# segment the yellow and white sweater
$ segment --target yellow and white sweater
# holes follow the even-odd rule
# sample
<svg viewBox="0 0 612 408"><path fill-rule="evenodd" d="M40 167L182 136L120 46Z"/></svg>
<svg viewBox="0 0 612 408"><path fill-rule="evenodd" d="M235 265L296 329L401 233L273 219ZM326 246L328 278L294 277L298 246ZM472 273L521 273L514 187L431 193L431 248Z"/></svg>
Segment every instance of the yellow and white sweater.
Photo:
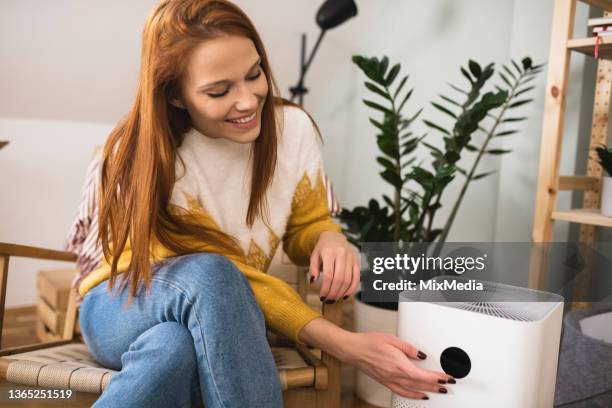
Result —
<svg viewBox="0 0 612 408"><path fill-rule="evenodd" d="M245 222L249 202L251 165L249 158L251 144L240 144L220 138L210 138L193 129L186 134L178 153L182 160L177 160L176 179L171 198L172 204L186 210L200 222L223 231L237 239L243 251L242 257L227 256L248 279L269 328L299 343L298 334L305 325L320 314L309 308L289 285L281 280L265 273L280 243L291 260L298 265L308 265L310 256L321 232L342 230L332 220L328 208L323 180L323 169L320 139L309 117L299 108L286 106L277 110L278 119L283 124L278 136L277 165L267 196L269 212L268 226L259 217L250 229ZM104 261L101 266L83 278L77 288L82 297L93 287L110 277L110 266ZM152 246L152 262L177 255L157 243ZM118 272L124 273L131 257L131 249L127 245L118 263ZM203 251L216 249L204 243L201 247Z"/></svg>

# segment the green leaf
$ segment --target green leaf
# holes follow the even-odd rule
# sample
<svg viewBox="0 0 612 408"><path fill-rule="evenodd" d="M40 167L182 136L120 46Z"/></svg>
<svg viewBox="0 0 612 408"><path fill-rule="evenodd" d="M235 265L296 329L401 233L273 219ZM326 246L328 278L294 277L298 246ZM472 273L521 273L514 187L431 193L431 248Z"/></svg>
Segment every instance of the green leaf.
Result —
<svg viewBox="0 0 612 408"><path fill-rule="evenodd" d="M493 135L493 137L501 137L510 135L518 133L518 131L516 130L507 130L505 131L499 132Z"/></svg>
<svg viewBox="0 0 612 408"><path fill-rule="evenodd" d="M450 83L449 82L449 86L456 91L466 95L468 94L468 92Z"/></svg>
<svg viewBox="0 0 612 408"><path fill-rule="evenodd" d="M457 118L457 115L453 113L453 112L441 105L437 103L433 102L431 102L432 106L433 106L442 112L450 116L455 119Z"/></svg>
<svg viewBox="0 0 612 408"><path fill-rule="evenodd" d="M457 102L450 98L443 95L439 94L439 97L449 103L455 106L460 107L461 107L461 104Z"/></svg>
<svg viewBox="0 0 612 408"><path fill-rule="evenodd" d="M381 123L372 118L370 118L369 121L380 130L384 133L394 134L395 133L395 129L394 128L390 126L384 125Z"/></svg>
<svg viewBox="0 0 612 408"><path fill-rule="evenodd" d="M382 196L384 201L386 202L389 207L394 207L394 203L392 201L387 195L384 195Z"/></svg>
<svg viewBox="0 0 612 408"><path fill-rule="evenodd" d="M422 144L428 148L433 151L441 154L443 152L440 149L430 144L425 142L421 142Z"/></svg>
<svg viewBox="0 0 612 408"><path fill-rule="evenodd" d="M407 80L409 76L407 75L405 76L404 76L397 88L393 96L393 99L397 98L398 95L402 89Z"/></svg>
<svg viewBox="0 0 612 408"><path fill-rule="evenodd" d="M392 100L390 96L387 94L388 93L376 85L370 82L365 81L367 82L364 82L365 86L371 91L377 94L390 101Z"/></svg>
<svg viewBox="0 0 612 408"><path fill-rule="evenodd" d="M387 86L389 86L392 84L400 70L401 65L398 63L392 67L387 76L385 80Z"/></svg>
<svg viewBox="0 0 612 408"><path fill-rule="evenodd" d="M513 72L505 65L503 65L502 68L512 79L516 81L517 78Z"/></svg>
<svg viewBox="0 0 612 408"><path fill-rule="evenodd" d="M512 151L513 150L497 149L490 149L485 151L485 153L491 154L494 155L500 155L508 153Z"/></svg>
<svg viewBox="0 0 612 408"><path fill-rule="evenodd" d="M395 170L396 167L391 161L384 157L377 157L377 162L387 169L394 170Z"/></svg>
<svg viewBox="0 0 612 408"><path fill-rule="evenodd" d="M393 141L386 138L381 135L377 139L377 144L380 150L385 154L395 160L399 157L399 152L398 147Z"/></svg>
<svg viewBox="0 0 612 408"><path fill-rule="evenodd" d="M514 94L514 97L517 97L529 91L534 89L536 87L534 86L529 86L531 87L527 87L521 90L520 90Z"/></svg>
<svg viewBox="0 0 612 408"><path fill-rule="evenodd" d="M403 182L400 176L395 172L388 169L380 173L381 177L386 181L396 188L401 189Z"/></svg>
<svg viewBox="0 0 612 408"><path fill-rule="evenodd" d="M474 81L471 77L467 70L465 68L461 67L460 69L462 74L468 79L470 83L474 83Z"/></svg>
<svg viewBox="0 0 612 408"><path fill-rule="evenodd" d="M397 112L401 112L405 104L411 96L413 92L414 88L413 88L409 90L402 101L397 110L399 111ZM420 111L419 112L420 114Z"/></svg>
<svg viewBox="0 0 612 408"><path fill-rule="evenodd" d="M523 121L529 118L525 117L509 117L502 120L502 123L511 122L516 122Z"/></svg>
<svg viewBox="0 0 612 408"><path fill-rule="evenodd" d="M522 65L524 70L527 70L532 68L532 62L531 58L527 57L522 60Z"/></svg>
<svg viewBox="0 0 612 408"><path fill-rule="evenodd" d="M519 75L523 73L523 71L519 66L514 60L511 60L511 62L514 67L517 71Z"/></svg>
<svg viewBox="0 0 612 408"><path fill-rule="evenodd" d="M503 73L499 72L499 75L506 84L511 88L512 88L512 85L509 80L505 77Z"/></svg>
<svg viewBox="0 0 612 408"><path fill-rule="evenodd" d="M420 108L413 116L405 120L405 122L408 126L409 125L420 115L423 110L423 108Z"/></svg>
<svg viewBox="0 0 612 408"><path fill-rule="evenodd" d="M388 66L389 60L387 56L384 56L379 65L379 72L381 76L384 76L386 72Z"/></svg>
<svg viewBox="0 0 612 408"><path fill-rule="evenodd" d="M411 175L414 180L418 183L425 188L431 187L434 177L432 173L418 166L413 168Z"/></svg>
<svg viewBox="0 0 612 408"><path fill-rule="evenodd" d="M509 105L509 108L515 108L531 102L534 100L532 99L524 99L526 100L521 100L513 103Z"/></svg>
<svg viewBox="0 0 612 408"><path fill-rule="evenodd" d="M372 108L380 111L386 114L393 115L393 112L389 109L378 104L372 101L366 100L364 99L363 101L365 105L366 105Z"/></svg>
<svg viewBox="0 0 612 408"><path fill-rule="evenodd" d="M467 150L473 152L478 151L478 148L476 146L469 144L468 143L465 147Z"/></svg>
<svg viewBox="0 0 612 408"><path fill-rule="evenodd" d="M473 181L480 179L481 179L495 173L497 171L488 171L490 172L481 173L473 176L471 179Z"/></svg>
<svg viewBox="0 0 612 408"><path fill-rule="evenodd" d="M470 59L468 62L468 64L470 71L474 76L474 77L479 78L482 74L482 70L479 64L476 62Z"/></svg>
<svg viewBox="0 0 612 408"><path fill-rule="evenodd" d="M427 120L423 120L423 121L427 126L437 130L449 136L451 136L451 133L447 130L436 124L432 122Z"/></svg>

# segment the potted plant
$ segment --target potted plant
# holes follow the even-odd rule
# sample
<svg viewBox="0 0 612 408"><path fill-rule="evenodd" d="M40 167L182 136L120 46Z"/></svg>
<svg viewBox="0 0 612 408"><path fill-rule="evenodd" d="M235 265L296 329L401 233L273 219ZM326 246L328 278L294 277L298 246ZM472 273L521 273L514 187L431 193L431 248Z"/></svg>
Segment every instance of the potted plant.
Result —
<svg viewBox="0 0 612 408"><path fill-rule="evenodd" d="M448 234L470 182L484 178L493 172L476 172L484 154L501 155L510 151L491 147L494 141L518 132L507 127L527 118L507 116L509 112L530 102L524 95L534 88L529 83L541 69L542 65L533 66L529 58L522 59L522 66L513 61L511 67L504 66L498 76L500 82L493 91L483 92L485 86L495 73L493 63L483 67L471 60L461 72L469 82L467 90L451 84L452 89L459 93L459 98L440 95L441 101L432 102L432 106L452 119L451 128L429 120L422 121L431 131L417 136L411 127L423 109L405 116L404 109L414 90L405 90L409 75L402 76L400 63L390 66L388 56L378 59L355 55L352 60L366 76L365 86L378 101L364 98L363 103L378 115L369 119L377 131L376 137L379 154L376 160L382 167L381 178L392 187L392 195L383 194L381 202L373 197L366 206L358 206L352 209L343 208L340 217L349 240L360 249L363 242L427 243L438 242L434 250L439 251ZM362 291L356 294L355 310L355 327L357 331L384 331L395 335L397 320L397 302L384 302L369 303L362 301ZM389 406L391 397L390 391L358 371L356 388L357 396L374 405ZM440 228L434 220L442 204L443 193L457 175L464 177L461 189L448 218ZM417 161L416 152L419 145L430 150L431 158L429 165ZM475 154L474 161L468 169L461 168L459 161L467 153ZM374 277L366 267L362 272L362 285L368 285ZM431 133L442 136L440 142L430 141ZM479 144L474 136L479 133Z"/></svg>
<svg viewBox="0 0 612 408"><path fill-rule="evenodd" d="M601 214L607 217L612 217L612 147L607 147L603 145L595 149L598 155L599 163L607 175L603 177L602 185L601 204Z"/></svg>

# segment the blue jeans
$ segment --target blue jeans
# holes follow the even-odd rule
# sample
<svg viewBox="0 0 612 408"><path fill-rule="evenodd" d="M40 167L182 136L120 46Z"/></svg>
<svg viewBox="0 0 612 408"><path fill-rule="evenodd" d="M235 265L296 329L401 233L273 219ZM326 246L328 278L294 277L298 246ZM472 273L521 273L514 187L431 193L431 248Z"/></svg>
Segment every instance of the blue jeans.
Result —
<svg viewBox="0 0 612 408"><path fill-rule="evenodd" d="M128 290L119 291L119 279L110 295L107 281L100 283L87 293L80 307L79 321L83 338L93 357L103 366L120 371L114 375L93 407L191 407L205 404L206 408L228 407L282 407L282 391L275 364L266 336L264 319L246 277L225 257L205 252L172 258L159 263L154 267L150 294L146 292L142 283L132 304L126 309Z"/></svg>

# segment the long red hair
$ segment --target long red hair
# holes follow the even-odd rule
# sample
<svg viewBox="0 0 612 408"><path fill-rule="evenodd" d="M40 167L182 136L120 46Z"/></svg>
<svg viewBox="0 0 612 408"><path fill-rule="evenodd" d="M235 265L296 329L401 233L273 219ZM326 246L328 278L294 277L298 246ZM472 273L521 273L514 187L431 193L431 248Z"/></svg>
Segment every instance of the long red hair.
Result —
<svg viewBox="0 0 612 408"><path fill-rule="evenodd" d="M188 112L172 105L168 102L178 95L190 52L202 41L224 35L238 35L251 39L261 59L261 67L268 81L269 89L261 116L261 133L254 143L251 156L252 168L251 192L246 221L250 227L258 216L265 215L266 207L265 195L273 177L277 155L277 122L275 116L275 105L282 104L263 44L253 24L240 8L226 0L162 0L151 12L147 19L143 33L140 76L135 101L129 112L112 131L105 145L102 160L98 239L111 269L109 285L111 291L118 274L117 268L119 259L129 239L132 253L130 264L123 278L122 289L129 283L130 289L128 305L137 293L139 283L143 282L146 288L150 287L152 272L150 249L154 239L177 254L197 252L199 248L185 243L195 241L179 239L186 236L217 246L226 254L242 254L241 249L233 237L180 216L170 202L172 189L175 182L175 166L178 148L184 135L192 126Z"/></svg>

